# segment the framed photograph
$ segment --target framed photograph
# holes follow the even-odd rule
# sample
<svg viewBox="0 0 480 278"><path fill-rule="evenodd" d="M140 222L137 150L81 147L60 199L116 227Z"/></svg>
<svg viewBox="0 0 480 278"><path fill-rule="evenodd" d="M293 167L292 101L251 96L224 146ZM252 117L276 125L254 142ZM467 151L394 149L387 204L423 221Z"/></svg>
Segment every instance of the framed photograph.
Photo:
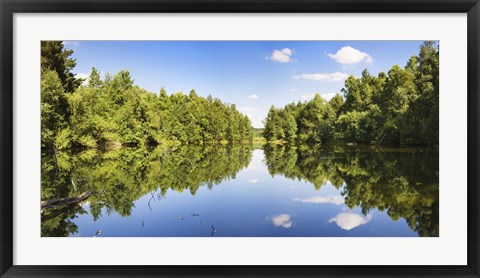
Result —
<svg viewBox="0 0 480 278"><path fill-rule="evenodd" d="M0 277L332 277L419 277L424 276L479 277L479 109L479 2L475 1L298 1L43 1L1 1L1 159Z"/></svg>

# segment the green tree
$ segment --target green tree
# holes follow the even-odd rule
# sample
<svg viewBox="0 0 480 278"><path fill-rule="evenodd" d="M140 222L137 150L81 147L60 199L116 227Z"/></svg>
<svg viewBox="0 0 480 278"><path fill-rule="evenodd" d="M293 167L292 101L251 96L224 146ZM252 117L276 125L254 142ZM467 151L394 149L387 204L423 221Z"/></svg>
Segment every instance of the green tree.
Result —
<svg viewBox="0 0 480 278"><path fill-rule="evenodd" d="M41 41L41 65L42 71L48 70L52 70L56 72L64 88L65 92L70 93L80 86L80 84L85 80L74 77L76 76L71 72L76 64L75 59L69 57L73 54L73 50L65 50L62 41Z"/></svg>
<svg viewBox="0 0 480 278"><path fill-rule="evenodd" d="M404 128L405 132L405 141L409 144L421 144L438 145L439 136L439 47L437 43L430 41L422 43L418 57L412 57L407 65L407 69L415 75L415 84L419 95L413 99L406 115Z"/></svg>
<svg viewBox="0 0 480 278"><path fill-rule="evenodd" d="M438 126L439 118L438 114L439 96L438 82L439 66L439 50L437 42L424 42L420 47L420 55L410 57L404 69L395 64L387 73L381 72L376 76L371 75L365 68L360 77L351 76L347 78L343 90L343 98L338 94L327 103L318 95L308 102L291 103L282 108L271 107L265 121L264 137L269 141L283 140L287 137L292 138L291 132L294 128L291 119L291 115L295 120L297 128L295 142L329 143L342 142L353 142L365 144L410 145L438 145Z"/></svg>
<svg viewBox="0 0 480 278"><path fill-rule="evenodd" d="M67 126L66 114L67 98L60 80L56 72L51 70L42 71L41 88L41 137L42 147L47 148L54 147L57 136L61 130L64 130Z"/></svg>
<svg viewBox="0 0 480 278"><path fill-rule="evenodd" d="M92 67L92 69L88 79L88 87L95 88L100 88L102 85L102 83L99 71L94 67Z"/></svg>

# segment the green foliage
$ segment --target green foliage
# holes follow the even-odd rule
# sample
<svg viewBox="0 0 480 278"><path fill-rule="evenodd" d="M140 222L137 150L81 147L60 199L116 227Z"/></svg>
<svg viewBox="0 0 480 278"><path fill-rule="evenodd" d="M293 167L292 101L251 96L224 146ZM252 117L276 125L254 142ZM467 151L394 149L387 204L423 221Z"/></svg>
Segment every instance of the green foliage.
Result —
<svg viewBox="0 0 480 278"><path fill-rule="evenodd" d="M88 87L95 88L100 88L102 84L102 83L99 71L94 67L93 67L89 76L88 81Z"/></svg>
<svg viewBox="0 0 480 278"><path fill-rule="evenodd" d="M272 106L269 111L265 122L264 137L269 141L301 142L320 143L328 142L334 140L337 136L335 133L335 126L338 115L343 106L343 99L338 95L328 102L327 102L317 93L314 98L308 102L288 105L283 108L276 108Z"/></svg>
<svg viewBox="0 0 480 278"><path fill-rule="evenodd" d="M311 183L319 190L328 181L338 189L342 189L345 200L345 204L352 208L359 206L365 216L373 209L386 210L388 215L394 220L404 218L412 230L417 231L420 236L439 236L439 225L438 150L428 149L418 149L414 150L402 149L387 149L375 147L370 147L366 149L358 148L354 150L341 148L329 149L302 145L298 147L290 145L283 146L266 144L264 148L265 157L268 170L271 175L282 175L288 178L307 181Z"/></svg>
<svg viewBox="0 0 480 278"><path fill-rule="evenodd" d="M211 189L225 180L234 179L237 172L247 167L252 157L252 149L250 144L223 145L182 145L171 147L158 146L154 149L140 148L124 148L105 152L91 148L78 153L68 151L58 152L56 156L50 152L42 152L41 191L42 200L58 199L76 196L88 190L93 193L88 200L91 215L97 220L103 211L110 213L115 212L123 216L129 216L136 200L145 195L155 192L157 196L165 196L168 191L189 192L194 195L200 187L205 186ZM75 234L78 230L72 219L80 214L88 213L80 206L68 206L63 208L46 210L42 214L42 237L63 236Z"/></svg>
<svg viewBox="0 0 480 278"><path fill-rule="evenodd" d="M42 147L52 147L60 130L67 126L67 119L66 121L67 113L66 109L67 107L67 98L60 80L56 72L51 70L42 71L41 88L41 137Z"/></svg>
<svg viewBox="0 0 480 278"><path fill-rule="evenodd" d="M433 42L426 42L421 45L419 55L410 58L404 69L395 64L388 72L388 75L382 72L373 77L367 70L362 71L362 76L358 78L351 76L345 80L345 86L342 90L344 99L338 94L327 103L318 94L311 101L295 104L290 104L282 108L271 107L266 119L264 135L268 141L288 141L318 143L353 142L367 144L413 145L438 145L439 95L438 75L439 71L439 54L438 45ZM297 126L290 123L293 117Z"/></svg>
<svg viewBox="0 0 480 278"><path fill-rule="evenodd" d="M198 96L194 90L187 94L179 93L169 94L163 89L157 94L146 91L135 85L130 73L124 69L113 76L106 74L102 81L99 71L93 68L87 85L80 87L81 79L76 79L71 71L75 65L71 50L64 50L62 42L42 42L41 101L41 140L43 148L60 150L54 154L42 154L42 200L76 196L79 192L90 191L96 193L89 198L91 213L97 220L103 211L116 212L124 216L129 216L135 200L155 190L164 195L168 190L196 192L200 186L212 187L225 179L234 178L237 172L248 165L251 155L251 144L220 146L216 143L251 142L254 135L262 134L269 141L313 143L315 147L291 144L284 146L265 145L264 149L269 172L273 175L281 174L289 178L309 181L318 189L328 181L338 188L343 187L346 205L360 206L365 214L372 208L386 210L392 219L405 218L408 224L421 235L438 236L438 161L428 161L422 153L411 154L376 152L372 154L339 150L322 151L317 148L323 143L342 142L438 145L439 65L439 46L429 41L421 45L419 56L412 56L404 68L395 65L387 72L372 76L366 69L360 78L350 77L345 81L344 96L337 95L328 102L319 95L308 101L289 104L282 108L270 107L263 130L253 130L249 118L238 111L235 106L215 98ZM73 218L86 212L81 206L75 206L46 212L42 216L42 236L65 236L77 232ZM90 149L77 154L70 154L72 147L107 147L122 145L140 146L134 149L124 149L106 152ZM162 144L152 151L147 148L154 144ZM434 174L425 169L437 169Z"/></svg>
<svg viewBox="0 0 480 278"><path fill-rule="evenodd" d="M405 142L408 144L429 144L438 145L439 135L439 46L433 42L425 42L420 49L420 53L416 59L411 58L406 68L415 76L414 82L417 89L417 93L413 98L409 108L405 115L403 125L405 128Z"/></svg>
<svg viewBox="0 0 480 278"><path fill-rule="evenodd" d="M71 93L77 88L78 88L83 80L75 78L75 75L71 71L76 65L75 59L69 57L73 54L73 50L68 50L64 49L62 41L41 41L41 67L42 71L51 70L56 72L64 88L65 92Z"/></svg>
<svg viewBox="0 0 480 278"><path fill-rule="evenodd" d="M69 127L67 127L65 128L60 130L55 138L55 144L56 148L60 150L62 149L66 149L70 147L71 147L71 132Z"/></svg>
<svg viewBox="0 0 480 278"><path fill-rule="evenodd" d="M163 88L158 95L144 90L135 85L129 71L123 70L112 77L108 73L102 81L97 68L92 68L87 85L78 87L80 80L75 79L71 71L75 65L75 60L67 57L72 56L73 50L64 50L62 42L42 42L42 146L47 148L55 145L59 148L80 147L93 147L113 145L135 145L158 144L176 142L195 144L223 142L252 142L253 132L249 118L238 111L235 106L210 97L205 98L198 96L193 89L188 95L179 93L168 95Z"/></svg>

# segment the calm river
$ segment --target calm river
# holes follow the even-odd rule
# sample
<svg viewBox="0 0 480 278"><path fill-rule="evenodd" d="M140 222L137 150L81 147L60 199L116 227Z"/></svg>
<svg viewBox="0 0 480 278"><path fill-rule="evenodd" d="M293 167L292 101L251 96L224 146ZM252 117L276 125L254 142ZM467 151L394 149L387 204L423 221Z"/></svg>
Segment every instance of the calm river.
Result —
<svg viewBox="0 0 480 278"><path fill-rule="evenodd" d="M43 210L41 226L42 237L251 237L394 237L439 236L439 170L438 150L422 148L382 148L376 147L330 148L275 146L251 147L253 146L192 146L144 148L127 148L110 151L89 150L80 152L59 152L56 157L51 153L42 153L42 201L78 196L84 192L93 192L88 199L79 204Z"/></svg>

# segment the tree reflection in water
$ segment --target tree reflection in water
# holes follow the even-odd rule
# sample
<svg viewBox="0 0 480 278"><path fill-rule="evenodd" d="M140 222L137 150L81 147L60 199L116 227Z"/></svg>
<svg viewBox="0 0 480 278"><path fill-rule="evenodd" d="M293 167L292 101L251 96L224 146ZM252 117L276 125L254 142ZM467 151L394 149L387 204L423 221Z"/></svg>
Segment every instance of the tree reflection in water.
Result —
<svg viewBox="0 0 480 278"><path fill-rule="evenodd" d="M45 237L63 237L77 234L79 230L74 220L84 214L90 214L95 222L105 214L116 213L124 217L130 216L137 200L147 195L154 200L163 198L169 190L195 195L200 187L206 186L210 189L226 180L235 179L237 174L250 164L253 149L252 145L207 145L201 146L184 145L176 147L134 148L125 148L111 151L87 150L79 152L60 152L55 156L51 153L42 153L42 200L58 199L75 196L87 191L93 192L87 200L88 206L73 205L54 209L47 209L42 212L41 234ZM422 236L439 236L439 170L438 150L421 148L392 148L366 147L344 148L283 145L264 145L264 162L271 177L280 175L293 180L302 180L312 184L316 191L329 182L341 192L341 196L318 196L306 199L294 198L293 202L314 202L346 205L351 209L359 207L364 216L345 212L327 220L335 223L342 229L347 231L370 222L372 210L384 211L392 220L405 219L410 229ZM270 219L276 226L291 227L292 221L289 215L283 214ZM256 193L251 189L248 194Z"/></svg>
<svg viewBox="0 0 480 278"><path fill-rule="evenodd" d="M438 150L421 148L405 149L372 147L358 147L353 149L337 148L323 148L312 146L286 146L266 145L264 149L267 167L271 175L282 175L288 178L308 181L314 185L317 190L328 181L338 189L342 190L346 205L351 208L359 206L366 217L372 208L384 211L394 220L404 218L411 229L415 231L421 236L439 237L439 182L438 171L439 167Z"/></svg>
<svg viewBox="0 0 480 278"><path fill-rule="evenodd" d="M141 148L127 148L104 152L93 149L84 151L78 153L62 152L57 153L56 157L51 153L42 153L42 167L41 196L42 200L64 198L78 195L82 192L89 191L93 193L87 200L94 220L100 219L103 207L108 214L115 212L122 216L129 216L134 206L134 201L151 192L153 198L162 198L168 190L174 190L180 192L187 190L194 196L200 186L206 185L209 189L227 179L233 179L240 170L248 166L252 155L252 149L250 145L236 145L218 146L210 145L200 146L184 145L175 147L157 147L153 149ZM49 237L67 236L77 232L77 227L72 221L77 215L86 213L79 205L61 208L44 210L42 214L42 236Z"/></svg>

